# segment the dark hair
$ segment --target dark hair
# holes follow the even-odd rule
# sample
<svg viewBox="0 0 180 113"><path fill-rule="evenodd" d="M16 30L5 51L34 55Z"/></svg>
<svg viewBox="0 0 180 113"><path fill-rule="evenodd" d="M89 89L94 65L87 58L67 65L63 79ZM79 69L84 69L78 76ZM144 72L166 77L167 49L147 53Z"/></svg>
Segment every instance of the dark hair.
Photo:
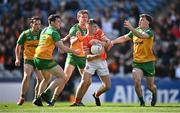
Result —
<svg viewBox="0 0 180 113"><path fill-rule="evenodd" d="M77 14L77 17L82 14L88 14L88 10L79 10Z"/></svg>
<svg viewBox="0 0 180 113"><path fill-rule="evenodd" d="M150 24L151 24L153 20L152 18L153 17L147 14L141 14L140 17L145 17L148 21Z"/></svg>
<svg viewBox="0 0 180 113"><path fill-rule="evenodd" d="M90 18L92 19L89 19L88 24L92 25L96 24L94 25L97 25L97 23L94 19Z"/></svg>
<svg viewBox="0 0 180 113"><path fill-rule="evenodd" d="M32 22L36 21L41 19L37 16L32 16L34 17L29 18L30 23L34 23Z"/></svg>
<svg viewBox="0 0 180 113"><path fill-rule="evenodd" d="M60 18L61 17L57 14L52 14L48 17L48 21L50 25L51 23L51 22L56 20L56 18Z"/></svg>

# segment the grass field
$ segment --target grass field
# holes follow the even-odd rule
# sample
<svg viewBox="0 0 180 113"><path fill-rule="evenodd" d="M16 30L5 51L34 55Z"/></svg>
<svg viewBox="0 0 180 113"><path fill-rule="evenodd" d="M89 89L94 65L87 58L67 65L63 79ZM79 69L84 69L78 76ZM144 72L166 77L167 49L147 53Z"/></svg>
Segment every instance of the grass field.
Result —
<svg viewBox="0 0 180 113"><path fill-rule="evenodd" d="M113 103L102 103L102 105L101 107L97 107L93 104L91 103L87 103L85 107L69 107L70 103L61 103L63 102L58 103L53 107L43 106L45 107L37 107L33 105L29 102L27 102L22 106L17 106L16 104L8 103L0 103L0 113L180 113L180 103L176 104L159 104L158 102L157 106L153 107L152 107L148 104L147 103L146 107L139 107L139 104L131 104ZM45 103L44 104L45 106Z"/></svg>

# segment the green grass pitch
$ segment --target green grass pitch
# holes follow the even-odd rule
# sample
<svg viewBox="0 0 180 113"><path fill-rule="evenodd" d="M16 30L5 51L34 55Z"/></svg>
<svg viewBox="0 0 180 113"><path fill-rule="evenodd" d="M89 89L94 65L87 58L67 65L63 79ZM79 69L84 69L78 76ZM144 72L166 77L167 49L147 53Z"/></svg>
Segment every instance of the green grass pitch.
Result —
<svg viewBox="0 0 180 113"><path fill-rule="evenodd" d="M139 104L133 104L135 103L130 104L116 103L102 103L102 106L100 107L96 107L94 103L87 103L86 106L82 107L72 107L68 106L72 103L62 102L56 103L56 105L52 107L49 107L45 105L45 102L43 107L37 107L33 105L29 102L27 102L22 105L24 106L19 106L14 103L0 103L0 113L180 113L180 103L167 104L157 103L158 104L154 107L152 107L148 104L146 104L146 107L140 107Z"/></svg>

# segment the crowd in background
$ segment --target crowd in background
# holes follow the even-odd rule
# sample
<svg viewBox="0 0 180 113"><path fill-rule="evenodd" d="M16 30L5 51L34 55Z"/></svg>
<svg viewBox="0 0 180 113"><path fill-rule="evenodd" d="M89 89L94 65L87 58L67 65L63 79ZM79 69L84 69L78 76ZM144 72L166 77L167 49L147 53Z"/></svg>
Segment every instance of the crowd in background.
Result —
<svg viewBox="0 0 180 113"><path fill-rule="evenodd" d="M76 17L76 13L80 8L78 0L65 1L67 0L19 0L17 1L13 0L3 0L0 4L0 67L10 71L20 69L14 66L15 56L14 51L16 44L17 39L22 31L29 28L27 19L34 15L40 16L42 20L42 28L47 26L47 22L48 15L53 13L57 13L61 16L62 22L60 32L62 38L66 36L71 26L77 22ZM173 4L170 2L168 6L163 7L169 9L167 10L161 11L162 14L158 14L158 11L153 13L154 21L152 27L155 33L155 40L154 51L157 56L156 69L156 76L161 77L180 78L180 8L177 6L180 6L180 2L178 0L174 0ZM137 3L133 0L112 0L109 7L103 8L97 8L90 16L96 20L107 36L108 38L113 39L125 34L129 31L123 27L124 19L129 19L133 26L137 26L140 12ZM132 66L131 68L132 60L132 42L127 42L129 43L114 46L109 53L109 57L108 61L110 72L112 76L120 76L122 77L131 75ZM62 66L64 66L66 55L56 52L55 56L58 62ZM70 43L67 40L66 44Z"/></svg>

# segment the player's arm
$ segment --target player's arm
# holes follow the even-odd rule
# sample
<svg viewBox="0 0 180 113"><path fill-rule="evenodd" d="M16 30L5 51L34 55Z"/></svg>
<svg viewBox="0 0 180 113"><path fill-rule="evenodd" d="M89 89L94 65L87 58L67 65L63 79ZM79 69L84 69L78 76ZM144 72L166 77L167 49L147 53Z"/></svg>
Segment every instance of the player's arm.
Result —
<svg viewBox="0 0 180 113"><path fill-rule="evenodd" d="M15 51L15 55L16 59L15 62L15 66L20 66L20 62L22 61L20 61L21 53L22 45L24 45L26 38L26 33L24 32L23 31L20 35L16 45Z"/></svg>
<svg viewBox="0 0 180 113"><path fill-rule="evenodd" d="M107 49L111 42L110 38L109 40L105 35L102 37L103 45L106 49Z"/></svg>
<svg viewBox="0 0 180 113"><path fill-rule="evenodd" d="M143 31L144 32L140 32L135 29L128 20L125 20L124 25L124 26L130 30L130 32L131 30L133 34L139 38L149 38L150 36L150 35Z"/></svg>
<svg viewBox="0 0 180 113"><path fill-rule="evenodd" d="M71 44L73 44L77 42L78 41L84 41L82 40L86 37L82 36L82 35L80 31L77 31L76 34L76 36L72 36L70 40Z"/></svg>
<svg viewBox="0 0 180 113"><path fill-rule="evenodd" d="M62 42L66 42L70 37L69 33L68 35L67 35L62 39L61 40Z"/></svg>
<svg viewBox="0 0 180 113"><path fill-rule="evenodd" d="M111 41L108 45L107 50L110 50L112 46L115 46L113 45L123 43L130 40L131 40L131 39L128 34L121 36L113 40L111 40Z"/></svg>
<svg viewBox="0 0 180 113"><path fill-rule="evenodd" d="M64 52L68 53L72 53L76 55L79 55L80 53L80 51L75 50L71 49L68 47L64 45L62 41L58 41L54 44Z"/></svg>
<svg viewBox="0 0 180 113"><path fill-rule="evenodd" d="M112 45L116 44L123 43L129 40L131 40L131 39L128 35L125 35L121 36L111 41L111 44L114 44Z"/></svg>
<svg viewBox="0 0 180 113"><path fill-rule="evenodd" d="M20 56L22 45L18 44L17 43L15 50L15 55L16 59L15 62L15 66L20 66L20 57L22 56Z"/></svg>
<svg viewBox="0 0 180 113"><path fill-rule="evenodd" d="M101 57L101 54L98 55L88 54L86 57L88 61L92 61L93 60Z"/></svg>

